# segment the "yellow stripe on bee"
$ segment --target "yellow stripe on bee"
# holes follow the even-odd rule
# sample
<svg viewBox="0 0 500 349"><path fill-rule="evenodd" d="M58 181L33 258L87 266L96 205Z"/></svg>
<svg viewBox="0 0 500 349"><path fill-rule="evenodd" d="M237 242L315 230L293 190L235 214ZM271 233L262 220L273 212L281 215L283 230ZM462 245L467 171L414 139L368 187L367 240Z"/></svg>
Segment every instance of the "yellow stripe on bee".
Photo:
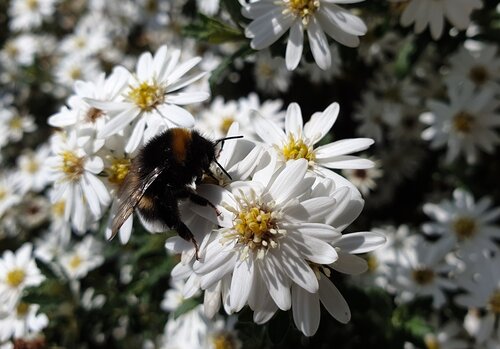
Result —
<svg viewBox="0 0 500 349"><path fill-rule="evenodd" d="M147 196L143 196L139 202L138 205L140 209L146 210L151 209L154 205L152 198L151 198Z"/></svg>
<svg viewBox="0 0 500 349"><path fill-rule="evenodd" d="M172 149L173 155L176 161L180 163L184 162L186 158L188 145L191 141L192 135L189 129L180 128L176 128L171 130L172 134Z"/></svg>

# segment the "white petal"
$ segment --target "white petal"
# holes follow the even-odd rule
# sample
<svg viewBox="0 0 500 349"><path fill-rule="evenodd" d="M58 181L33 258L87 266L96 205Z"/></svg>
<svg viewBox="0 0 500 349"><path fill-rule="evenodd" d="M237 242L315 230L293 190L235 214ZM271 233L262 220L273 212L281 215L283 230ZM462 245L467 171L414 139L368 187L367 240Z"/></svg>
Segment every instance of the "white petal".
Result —
<svg viewBox="0 0 500 349"><path fill-rule="evenodd" d="M303 26L301 21L297 21L294 25L291 26L290 32L287 44L286 51L286 63L287 69L291 71L295 69L298 65L302 56L303 46Z"/></svg>
<svg viewBox="0 0 500 349"><path fill-rule="evenodd" d="M254 266L253 262L251 258L246 258L246 259L237 261L234 269L231 282L230 293L230 301L231 309L236 312L240 311L247 302L251 290L253 285L253 280Z"/></svg>
<svg viewBox="0 0 500 349"><path fill-rule="evenodd" d="M350 310L348 305L344 298L332 282L326 277L321 277L319 281L320 285L319 291L319 295L321 302L332 316L337 320L342 323L346 323L350 321L351 315Z"/></svg>
<svg viewBox="0 0 500 349"><path fill-rule="evenodd" d="M297 103L291 103L287 109L285 121L285 131L287 135L293 134L296 138L302 136L303 122L302 115L300 107Z"/></svg>
<svg viewBox="0 0 500 349"><path fill-rule="evenodd" d="M343 235L341 239L335 243L335 246L340 248L342 251L347 252L354 254L366 253L372 251L377 248L385 244L386 240L385 236L381 234L372 232L360 232L356 233L352 233Z"/></svg>
<svg viewBox="0 0 500 349"><path fill-rule="evenodd" d="M310 293L300 287L294 285L292 288L292 300L293 316L294 322L298 329L306 336L313 336L316 332L319 326L320 318L320 305L318 293Z"/></svg>

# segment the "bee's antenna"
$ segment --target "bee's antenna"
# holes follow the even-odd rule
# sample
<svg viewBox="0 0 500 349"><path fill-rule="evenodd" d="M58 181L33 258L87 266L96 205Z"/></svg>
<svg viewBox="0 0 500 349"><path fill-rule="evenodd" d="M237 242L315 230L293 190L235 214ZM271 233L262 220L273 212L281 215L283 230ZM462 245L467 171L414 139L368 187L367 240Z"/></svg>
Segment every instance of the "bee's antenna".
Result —
<svg viewBox="0 0 500 349"><path fill-rule="evenodd" d="M232 139L237 139L245 137L242 135L238 136L233 136L222 138L219 139L215 141L215 145L219 144L220 142L221 144L221 149L223 148L224 142L224 141Z"/></svg>
<svg viewBox="0 0 500 349"><path fill-rule="evenodd" d="M231 181L232 179L232 178L229 174L217 160L214 160L215 162L224 173ZM239 138L241 138L240 136Z"/></svg>

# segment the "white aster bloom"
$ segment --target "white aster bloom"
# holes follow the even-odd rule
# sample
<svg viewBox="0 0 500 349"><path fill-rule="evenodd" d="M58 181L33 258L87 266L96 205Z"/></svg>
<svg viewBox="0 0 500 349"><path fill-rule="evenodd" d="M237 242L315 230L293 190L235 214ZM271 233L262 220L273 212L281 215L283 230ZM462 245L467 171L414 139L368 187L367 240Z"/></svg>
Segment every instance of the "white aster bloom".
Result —
<svg viewBox="0 0 500 349"><path fill-rule="evenodd" d="M483 89L476 91L474 85L468 81L464 81L461 85L448 85L449 104L435 100L428 101L427 105L430 111L421 115L419 120L430 126L422 132L422 139L431 141L430 148L438 148L447 147L446 162L452 162L463 153L468 164L474 164L477 160L479 149L491 154L496 146L500 141L500 137L495 130L500 124L500 116L497 112L500 102L495 96L495 92L490 89Z"/></svg>
<svg viewBox="0 0 500 349"><path fill-rule="evenodd" d="M117 67L107 78L103 72L96 77L93 81L76 81L73 86L75 94L69 97L67 101L67 107L61 108L60 112L53 115L48 118L48 124L52 126L61 128L70 127L89 128L99 130L104 126L107 114L102 110L88 104L84 99L89 98L101 101L112 101L117 99L128 81L128 77L120 70L124 68Z"/></svg>
<svg viewBox="0 0 500 349"><path fill-rule="evenodd" d="M328 243L340 237L340 233L330 225L319 223L308 223L307 217L317 216L317 220L326 219L325 206L334 210L336 202L333 198L309 198L307 194L315 180L311 177L306 177L307 161L303 159L287 163L279 174L275 174L273 162L254 175L252 182L238 181L232 183L223 188L213 185L204 195L221 210L222 214L218 218L218 223L222 228L215 231L202 249L201 258L194 263L193 269L200 277L201 289L207 289L232 272L229 296L230 311L240 311L247 302L254 311L254 319L258 324L267 321L278 308L285 310L291 308L291 299L290 286L295 283L312 293L318 292L318 281L309 263L326 264L333 263L338 257L336 250ZM315 205L322 201L321 210Z"/></svg>
<svg viewBox="0 0 500 349"><path fill-rule="evenodd" d="M373 168L363 169L346 169L342 170L343 177L345 177L360 190L361 193L365 196L369 195L369 193L377 188L377 182L383 175L383 171L380 167L380 162L372 160L374 164Z"/></svg>
<svg viewBox="0 0 500 349"><path fill-rule="evenodd" d="M86 236L83 240L75 245L72 250L68 251L60 256L58 261L68 278L74 280L81 279L86 276L88 272L100 266L104 262L104 258L101 253L102 247L100 243L96 239L91 236Z"/></svg>
<svg viewBox="0 0 500 349"><path fill-rule="evenodd" d="M465 80L471 81L476 86L489 88L500 93L500 57L498 54L498 46L485 44L480 50L474 51L469 50L465 47L461 47L458 51L449 58L450 64L450 71L446 79L455 83L459 83Z"/></svg>
<svg viewBox="0 0 500 349"><path fill-rule="evenodd" d="M29 243L24 243L15 253L9 250L5 251L0 259L0 304L8 309L13 307L18 302L23 290L27 287L40 285L45 278L38 268L32 255L32 245Z"/></svg>
<svg viewBox="0 0 500 349"><path fill-rule="evenodd" d="M273 146L280 162L286 162L290 160L307 159L309 169L320 176L333 179L338 186L348 186L357 191L351 183L330 169L365 169L373 167L373 162L367 159L363 159L349 154L367 149L373 143L373 139L361 138L340 140L314 148L316 144L325 137L335 123L339 112L339 107L338 103L333 103L322 112L318 112L312 115L309 121L303 125L302 114L298 104L292 103L288 108L286 113L284 130L271 121L262 117L256 118L256 132L263 141Z"/></svg>
<svg viewBox="0 0 500 349"><path fill-rule="evenodd" d="M44 19L51 17L54 12L56 4L58 0L18 0L10 2L9 15L12 19L8 22L10 27L13 31L22 30L28 30L39 27Z"/></svg>
<svg viewBox="0 0 500 349"><path fill-rule="evenodd" d="M100 66L97 59L76 54L71 54L63 57L54 69L54 75L56 82L69 89L73 88L74 83L80 80L94 80L100 73Z"/></svg>
<svg viewBox="0 0 500 349"><path fill-rule="evenodd" d="M139 58L135 75L121 68L119 72L128 78L128 85L121 93L124 97L122 101L102 101L89 98L85 100L92 106L110 113L110 119L99 131L97 137L106 138L128 128L132 129L130 138L125 147L126 153L133 153L142 143L146 142L163 130L172 127L193 127L194 119L190 112L180 106L205 101L210 95L205 92L180 92L180 90L203 77L205 72L188 74L200 61L199 57L192 58L179 64L181 52L176 50L167 51L167 46L161 46L154 56L148 52L142 54Z"/></svg>
<svg viewBox="0 0 500 349"><path fill-rule="evenodd" d="M53 155L47 160L47 165L50 169L50 179L54 184L54 189L51 199L52 203L57 203L64 199L64 214L66 221L70 221L75 230L82 233L87 229L88 217L88 211L92 214L94 221L100 218L104 209L108 204L110 200L109 192L101 180L97 175L102 172L104 166L101 158L94 155L89 155L89 150L83 147L88 144L82 144L82 139L78 137L74 131L69 134L59 134L52 138L52 151Z"/></svg>
<svg viewBox="0 0 500 349"><path fill-rule="evenodd" d="M257 89L264 92L271 94L283 93L288 91L291 81L291 72L287 70L284 64L284 59L280 57L272 57L269 51L267 50L258 53L255 55L254 76L256 81Z"/></svg>
<svg viewBox="0 0 500 349"><path fill-rule="evenodd" d="M13 142L17 142L21 140L24 133L32 132L36 130L36 125L32 116L28 115L22 114L14 108L8 108L0 110L0 124L5 125L7 134L2 136L2 138L6 136L9 141Z"/></svg>
<svg viewBox="0 0 500 349"><path fill-rule="evenodd" d="M443 240L449 241L450 248L458 247L458 253L463 257L480 254L487 251L492 252L499 251L498 247L494 240L500 238L500 226L494 224L500 216L500 208L492 208L492 202L490 198L486 197L482 198L476 203L471 193L461 189L456 189L453 193L453 201L448 200L444 200L438 204L427 203L423 207L423 211L435 221L426 223L421 227L425 233L431 235L438 236Z"/></svg>
<svg viewBox="0 0 500 349"><path fill-rule="evenodd" d="M426 27L430 26L431 35L434 40L439 39L443 33L445 17L449 20L453 26L460 30L465 30L468 26L470 22L470 15L474 10L482 8L482 0L390 0L394 2L408 2L400 18L400 23L404 26L409 26L413 23L415 23L414 29L416 33L420 33L424 31Z"/></svg>
<svg viewBox="0 0 500 349"><path fill-rule="evenodd" d="M320 68L326 70L331 66L331 57L326 34L342 44L351 47L359 46L359 37L367 32L367 28L362 20L336 4L357 3L361 0L262 0L250 2L243 7L242 14L252 20L245 31L245 35L252 39L251 44L252 48L258 50L266 48L275 42L290 29L290 33L287 41L286 56L286 65L289 70L294 70L298 65L302 56L304 36L304 31L307 31L309 43L313 57Z"/></svg>
<svg viewBox="0 0 500 349"><path fill-rule="evenodd" d="M18 175L19 175L18 183L20 192L25 193L31 190L32 191L39 192L43 190L49 182L48 175L49 168L44 164L50 153L50 147L46 145L42 145L34 152L30 151L20 155L17 160L17 164L19 169Z"/></svg>
<svg viewBox="0 0 500 349"><path fill-rule="evenodd" d="M24 66L29 66L34 63L35 56L38 50L37 39L36 37L30 34L23 34L7 40L0 52L0 57L1 61L8 65L12 65L12 64Z"/></svg>
<svg viewBox="0 0 500 349"><path fill-rule="evenodd" d="M18 303L13 311L9 311L4 313L0 309L0 341L4 341L8 339L28 338L37 334L48 325L49 321L47 316L42 313L38 313L40 306L37 304L29 304L22 302Z"/></svg>
<svg viewBox="0 0 500 349"><path fill-rule="evenodd" d="M444 256L449 250L449 243L446 241L440 241L434 244L427 242L420 236L414 245L412 250L406 250L406 262L396 266L397 272L395 283L397 294L396 300L403 303L411 301L418 297L431 297L433 301L432 306L438 310L445 304L447 299L444 290L452 290L456 288L456 284L450 280L449 275L452 267L445 263Z"/></svg>

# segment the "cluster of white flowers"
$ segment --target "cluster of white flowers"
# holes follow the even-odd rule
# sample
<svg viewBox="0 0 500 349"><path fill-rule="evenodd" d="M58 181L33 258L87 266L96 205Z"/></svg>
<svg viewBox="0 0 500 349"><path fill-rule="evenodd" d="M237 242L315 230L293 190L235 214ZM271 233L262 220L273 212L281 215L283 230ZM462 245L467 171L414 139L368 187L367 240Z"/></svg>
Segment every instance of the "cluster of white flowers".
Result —
<svg viewBox="0 0 500 349"><path fill-rule="evenodd" d="M355 286L366 292L375 287L383 290L395 309L393 319L409 311L408 305L420 301L430 329L420 338L427 348L500 348L500 208L500 194L496 188L500 117L500 51L497 38L500 7L485 0L385 0L377 2L358 0L81 0L13 0L1 5L0 25L8 30L0 35L0 289L0 348L59 346L76 347L92 336L89 347L111 345L151 348L196 348L233 349L246 346L238 331L242 317L268 331L286 310L301 336L321 336L320 319L330 327L326 313L341 323L348 323L359 308L347 290ZM179 200L180 218L193 234L199 248L171 232L159 233L144 221L131 215L118 230L119 241L108 241L119 204L116 199L135 157L151 139L171 128L195 130L210 140L233 137L216 150L218 166L212 165L211 176L200 178L189 186L214 206L201 206L187 199ZM60 312L37 301L36 292L62 302ZM50 342L62 337L56 327L67 321L72 325L62 344ZM405 347L417 348L411 337Z"/></svg>

